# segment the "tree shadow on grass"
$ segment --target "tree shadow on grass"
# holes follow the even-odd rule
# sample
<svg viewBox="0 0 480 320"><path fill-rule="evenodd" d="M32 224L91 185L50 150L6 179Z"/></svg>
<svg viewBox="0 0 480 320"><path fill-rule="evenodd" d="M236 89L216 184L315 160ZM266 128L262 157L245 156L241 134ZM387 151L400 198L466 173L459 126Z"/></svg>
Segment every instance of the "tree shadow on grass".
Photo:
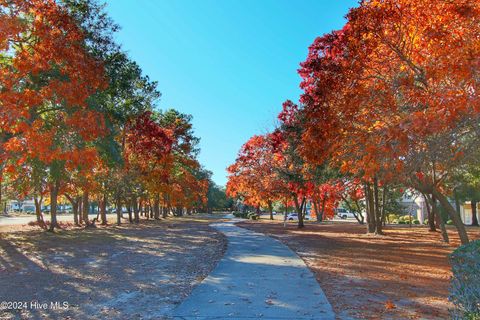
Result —
<svg viewBox="0 0 480 320"><path fill-rule="evenodd" d="M185 291L190 289L200 273L207 274L209 270L197 270L194 259L200 255L210 254L213 260L220 241L218 237L206 224L164 224L152 221L138 226L61 231L57 235L43 232L21 232L4 235L0 238L0 296L5 300L10 301L69 302L69 310L54 310L49 308L45 310L31 309L20 311L6 310L0 317L10 317L36 319L50 319L70 317L76 319L97 317L126 318L152 310L171 307L171 304L181 300Z"/></svg>

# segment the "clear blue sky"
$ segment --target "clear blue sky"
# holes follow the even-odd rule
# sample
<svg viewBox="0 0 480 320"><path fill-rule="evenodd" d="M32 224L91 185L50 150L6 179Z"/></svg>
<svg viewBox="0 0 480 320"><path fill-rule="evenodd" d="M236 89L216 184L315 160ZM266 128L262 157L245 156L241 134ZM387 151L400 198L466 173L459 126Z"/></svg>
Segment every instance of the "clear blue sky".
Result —
<svg viewBox="0 0 480 320"><path fill-rule="evenodd" d="M122 28L117 38L124 48L150 78L158 82L162 97L159 104L160 109L173 108L192 115L196 134L201 138L200 162L213 173L213 180L223 186L226 182L225 167L234 162L240 147L251 135L264 133L272 128L277 114L281 109L282 102L287 99L297 101L300 93L299 85L300 81L297 71L300 62L305 60L309 46L316 37L332 30L341 28L345 22L344 17L350 7L356 6L357 1L350 0L120 0L108 0L107 9L110 15Z"/></svg>

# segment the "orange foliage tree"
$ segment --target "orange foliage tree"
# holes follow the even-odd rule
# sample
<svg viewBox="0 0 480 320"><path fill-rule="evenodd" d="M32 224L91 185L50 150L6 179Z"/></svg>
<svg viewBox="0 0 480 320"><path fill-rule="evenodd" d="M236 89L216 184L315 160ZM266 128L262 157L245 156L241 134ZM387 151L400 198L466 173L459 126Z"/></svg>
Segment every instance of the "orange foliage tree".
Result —
<svg viewBox="0 0 480 320"><path fill-rule="evenodd" d="M240 197L247 204L258 208L263 205L269 209L270 217L273 221L273 202L279 200L283 200L286 187L283 182L278 176L275 168L279 165L279 160L273 151L271 137L269 134L260 136L253 136L242 146L235 163L228 167L229 178L227 184L227 193L231 198Z"/></svg>
<svg viewBox="0 0 480 320"><path fill-rule="evenodd" d="M398 181L438 199L456 225L462 242L469 242L458 212L449 203L445 195L445 184L453 169L469 159L469 151L478 144L479 102L477 98L478 86L479 45L476 36L479 31L479 4L475 2L405 1L372 1L363 2L348 14L348 22L343 29L316 39L310 48L308 58L301 66L300 73L303 79L301 86L304 91L301 99L305 107L304 153L308 160L318 163L331 158L344 171L364 180L370 231L381 233L379 188L393 181Z"/></svg>
<svg viewBox="0 0 480 320"><path fill-rule="evenodd" d="M44 164L47 168L51 202L51 220L50 231L56 227L56 205L61 183L67 172L78 166L91 166L96 156L96 150L91 145L104 131L102 115L88 107L87 98L105 85L102 64L87 54L83 46L83 36L81 31L63 8L59 6L53 1L4 1L0 3L1 20L0 55L0 82L2 86L0 97L2 108L0 123L2 149L9 153L10 157L6 170L13 174L23 164L33 161L38 161Z"/></svg>
<svg viewBox="0 0 480 320"><path fill-rule="evenodd" d="M39 0L14 0L0 2L0 184L5 173L19 197L34 196L38 221L43 222L41 207L42 199L50 192L50 231L58 226L56 219L57 203L64 195L72 205L75 224L89 226L99 219L88 219L93 200L98 199L102 224L107 224L107 203L111 199L115 202L118 223L120 223L124 205L128 211L130 222L139 222L139 210L148 218L147 209L159 219L161 198L164 198L164 217L170 212L172 204L177 207L177 212L190 211L205 204L209 178L196 160L198 139L193 134L190 117L172 110L164 113L153 112L156 100L160 95L154 82L144 75L138 65L127 57L113 40L113 33L119 28L105 14L101 5L94 2Z"/></svg>

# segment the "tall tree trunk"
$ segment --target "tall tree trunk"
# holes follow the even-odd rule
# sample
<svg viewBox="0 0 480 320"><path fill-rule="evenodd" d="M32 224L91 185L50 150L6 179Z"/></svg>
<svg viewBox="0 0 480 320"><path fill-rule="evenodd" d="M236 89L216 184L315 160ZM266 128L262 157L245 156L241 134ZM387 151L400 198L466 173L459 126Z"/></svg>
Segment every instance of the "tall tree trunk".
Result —
<svg viewBox="0 0 480 320"><path fill-rule="evenodd" d="M116 204L115 202L116 207L117 223L117 225L121 225L122 211L122 205L121 198L122 197L118 196L116 198Z"/></svg>
<svg viewBox="0 0 480 320"><path fill-rule="evenodd" d="M472 220L472 226L479 226L479 223L477 215L477 201L475 200L471 200L471 204Z"/></svg>
<svg viewBox="0 0 480 320"><path fill-rule="evenodd" d="M133 207L134 217L134 221L135 223L139 223L140 218L139 215L139 209L137 200L134 196L132 199Z"/></svg>
<svg viewBox="0 0 480 320"><path fill-rule="evenodd" d="M297 213L298 219L298 228L303 228L304 226L303 207L305 202L305 198L303 198L301 203L299 203L297 195L294 195L294 201Z"/></svg>
<svg viewBox="0 0 480 320"><path fill-rule="evenodd" d="M35 205L35 210L37 222L43 229L47 229L47 227L43 218L43 215L41 211L41 208L43 197L36 197L35 195L34 199Z"/></svg>
<svg viewBox="0 0 480 320"><path fill-rule="evenodd" d="M82 197L82 204L83 202L82 209L83 209L82 211L83 219L85 222L86 227L90 226L89 218L88 213L89 215L89 195L88 191L84 191Z"/></svg>
<svg viewBox="0 0 480 320"><path fill-rule="evenodd" d="M436 232L435 219L435 211L430 209L429 201L426 194L422 193L424 199L427 212L429 229L430 232Z"/></svg>
<svg viewBox="0 0 480 320"><path fill-rule="evenodd" d="M288 203L287 199L285 199L284 208L284 227L286 227L288 214Z"/></svg>
<svg viewBox="0 0 480 320"><path fill-rule="evenodd" d="M74 224L78 226L80 226L79 215L79 210L78 212L79 206L79 202L77 198L77 201L75 201L71 202L72 206L72 210L74 218ZM83 219L82 220L83 222Z"/></svg>
<svg viewBox="0 0 480 320"><path fill-rule="evenodd" d="M387 186L384 186L383 189L382 196L381 215L381 222L382 226L385 226L386 224L386 205L388 194L388 190Z"/></svg>
<svg viewBox="0 0 480 320"><path fill-rule="evenodd" d="M78 198L74 198L67 195L66 197L70 202L72 206L72 211L75 225L78 226L80 225L79 220L79 211L78 213L79 206L79 202Z"/></svg>
<svg viewBox="0 0 480 320"><path fill-rule="evenodd" d="M105 193L102 195L102 199L100 205L100 209L101 225L107 225L107 196Z"/></svg>
<svg viewBox="0 0 480 320"><path fill-rule="evenodd" d="M57 204L59 188L60 184L58 180L55 180L50 186L50 215L51 215L49 231L53 232L55 228L59 227L58 226L57 219Z"/></svg>
<svg viewBox="0 0 480 320"><path fill-rule="evenodd" d="M163 207L162 218L165 219L168 217L168 207L166 206Z"/></svg>
<svg viewBox="0 0 480 320"><path fill-rule="evenodd" d="M129 223L133 223L132 207L132 205L130 204L128 204L128 199L127 201L127 210L129 219Z"/></svg>
<svg viewBox="0 0 480 320"><path fill-rule="evenodd" d="M374 199L370 184L366 182L365 187L366 206L367 214L367 232L370 233L375 233L376 225L375 218Z"/></svg>
<svg viewBox="0 0 480 320"><path fill-rule="evenodd" d="M460 217L460 213L456 211L448 201L448 200L440 191L433 187L432 193L439 201L442 206L447 212L455 225L457 229L458 234L462 244L469 244L469 239L465 227Z"/></svg>
<svg viewBox="0 0 480 320"><path fill-rule="evenodd" d="M320 211L318 215L320 216L318 218L317 216L317 221L321 221L320 222L324 220L325 214L326 201L327 195L324 194Z"/></svg>
<svg viewBox="0 0 480 320"><path fill-rule="evenodd" d="M160 220L160 195L158 194L156 194L154 200L154 219L156 220Z"/></svg>
<svg viewBox="0 0 480 320"><path fill-rule="evenodd" d="M77 200L76 200L78 204L77 209L79 221L80 226L82 223L83 225L83 215L81 214L83 211L83 205L81 199L81 197L78 197Z"/></svg>
<svg viewBox="0 0 480 320"><path fill-rule="evenodd" d="M380 206L379 197L379 193L378 180L375 176L373 185L374 193L374 199L375 225L375 229L374 233L378 235L379 235L383 234L382 227L382 214Z"/></svg>
<svg viewBox="0 0 480 320"><path fill-rule="evenodd" d="M441 231L442 237L444 241L444 242L449 243L449 237L445 226L445 222L443 218L438 209L436 197L432 195L431 197L431 201L432 213L434 216L435 221L436 219L436 223L439 227Z"/></svg>
<svg viewBox="0 0 480 320"><path fill-rule="evenodd" d="M268 200L268 207L270 215L270 220L274 220L273 213L273 205L271 200Z"/></svg>

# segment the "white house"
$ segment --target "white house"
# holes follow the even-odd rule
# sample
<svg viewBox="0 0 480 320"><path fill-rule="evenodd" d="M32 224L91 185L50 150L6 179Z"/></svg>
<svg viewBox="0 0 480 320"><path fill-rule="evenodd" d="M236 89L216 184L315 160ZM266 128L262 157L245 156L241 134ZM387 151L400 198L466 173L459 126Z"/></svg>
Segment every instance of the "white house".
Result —
<svg viewBox="0 0 480 320"><path fill-rule="evenodd" d="M404 193L404 194L400 202L405 211L405 213L410 214L415 217L421 222L428 218L428 213L425 201L422 195L419 195L408 191ZM466 225L470 225L472 222L472 217L471 202L466 202L460 205L460 213L462 220ZM477 204L477 218L480 218L479 211L479 204ZM449 202L455 207L455 203L452 201Z"/></svg>

